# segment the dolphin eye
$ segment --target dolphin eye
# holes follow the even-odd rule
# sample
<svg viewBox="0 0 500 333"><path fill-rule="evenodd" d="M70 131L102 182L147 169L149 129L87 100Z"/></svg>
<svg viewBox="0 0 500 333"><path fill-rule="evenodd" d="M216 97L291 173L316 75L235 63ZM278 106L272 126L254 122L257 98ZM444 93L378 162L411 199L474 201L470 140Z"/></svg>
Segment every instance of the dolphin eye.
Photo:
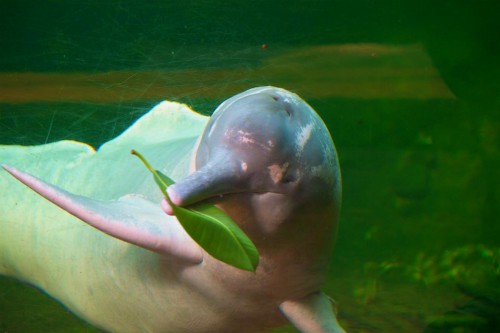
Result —
<svg viewBox="0 0 500 333"><path fill-rule="evenodd" d="M283 177L282 182L283 184L287 184L296 182L297 180L297 175L293 172L289 172Z"/></svg>

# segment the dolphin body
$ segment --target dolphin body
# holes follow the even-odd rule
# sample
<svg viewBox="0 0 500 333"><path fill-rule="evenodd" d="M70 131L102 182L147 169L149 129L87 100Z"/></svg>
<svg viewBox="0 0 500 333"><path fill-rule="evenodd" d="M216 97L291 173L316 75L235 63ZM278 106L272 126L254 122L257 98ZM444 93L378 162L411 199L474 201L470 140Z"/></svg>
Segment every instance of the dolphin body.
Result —
<svg viewBox="0 0 500 333"><path fill-rule="evenodd" d="M222 103L210 118L197 114L184 105L163 101L118 137L102 145L97 151L82 142L63 141L37 146L0 146L0 189L2 201L0 208L0 273L26 281L45 291L83 319L109 332L262 332L290 321L302 332L344 332L337 322L330 299L320 292L335 238L341 198L340 171L334 146L327 129L314 111L295 94L275 87L258 87L239 94ZM261 255L256 272L242 271L213 258L194 242L181 226L165 203L151 176L139 161L129 153L132 148L142 152L155 167L178 182L167 190L174 203L183 206L202 200L210 200L234 219L257 246ZM35 191L30 191L11 175Z"/></svg>

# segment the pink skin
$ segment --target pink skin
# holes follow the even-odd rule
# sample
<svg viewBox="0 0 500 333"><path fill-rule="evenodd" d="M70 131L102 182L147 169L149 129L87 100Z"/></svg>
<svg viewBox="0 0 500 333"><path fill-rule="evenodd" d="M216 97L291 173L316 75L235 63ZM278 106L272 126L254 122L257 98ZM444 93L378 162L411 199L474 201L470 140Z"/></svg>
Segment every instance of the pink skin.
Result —
<svg viewBox="0 0 500 333"><path fill-rule="evenodd" d="M175 214L172 208L166 199L164 197L161 202L161 207L162 209L167 215L174 216ZM167 193L172 202L176 205L180 205L181 201L179 197L169 189L167 189Z"/></svg>
<svg viewBox="0 0 500 333"><path fill-rule="evenodd" d="M161 201L161 211L156 203L131 193L116 200L104 201L71 193L7 166L6 170L35 191L73 215L109 235L162 255L158 257L144 251L125 251L122 243L108 242L102 237L90 238L105 245L96 249L92 243L80 243L100 256L74 251L93 264L90 274L95 280L83 279L81 270L74 270L79 282L73 285L102 286L100 294L88 295L87 288L72 288L70 296L81 289L88 318L111 331L137 332L143 322L147 331L206 332L259 331L283 323L285 317L302 332L344 333L337 322L329 299L319 291L325 277L336 230L341 194L340 172L334 146L327 129L311 108L296 95L274 87L258 87L237 95L224 102L214 113L206 126L196 153L195 172L181 179L167 189L168 197L175 206L188 206L213 197L219 207L233 218L256 244L261 255L258 269L253 273L242 271L218 261L203 251L189 236L176 219L164 215L175 215L172 207L165 198ZM68 244L74 248L73 240L80 238L71 233ZM109 255L101 250L109 248Z"/></svg>
<svg viewBox="0 0 500 333"><path fill-rule="evenodd" d="M161 207L164 212L168 215L173 216L175 215L173 211L173 210L170 205L166 199L162 199L161 203Z"/></svg>

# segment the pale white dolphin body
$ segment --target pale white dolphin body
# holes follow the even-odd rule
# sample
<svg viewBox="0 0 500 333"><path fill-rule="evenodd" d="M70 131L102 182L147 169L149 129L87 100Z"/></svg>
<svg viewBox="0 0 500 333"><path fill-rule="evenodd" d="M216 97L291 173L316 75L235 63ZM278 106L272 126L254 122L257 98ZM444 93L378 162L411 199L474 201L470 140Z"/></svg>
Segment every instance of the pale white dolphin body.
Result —
<svg viewBox="0 0 500 333"><path fill-rule="evenodd" d="M193 112L180 103L162 102L141 118L121 135L101 146L98 151L83 143L64 141L38 146L0 146L0 161L6 170L0 170L0 273L26 281L44 290L85 320L107 331L123 333L130 332L261 332L289 321L303 332L344 332L337 322L330 300L320 292L335 237L341 197L340 171L334 146L327 129L314 111L296 95L280 88L260 87L239 94L222 103L210 119ZM214 259L193 241L175 218L164 213L160 207L161 196L151 176L139 161L129 153L132 148L141 151L155 167L179 182L169 188L169 195L177 205L185 205L202 200L211 200L232 217L255 243L260 253L260 261L256 272L243 271ZM55 205L29 190L6 171L49 200Z"/></svg>

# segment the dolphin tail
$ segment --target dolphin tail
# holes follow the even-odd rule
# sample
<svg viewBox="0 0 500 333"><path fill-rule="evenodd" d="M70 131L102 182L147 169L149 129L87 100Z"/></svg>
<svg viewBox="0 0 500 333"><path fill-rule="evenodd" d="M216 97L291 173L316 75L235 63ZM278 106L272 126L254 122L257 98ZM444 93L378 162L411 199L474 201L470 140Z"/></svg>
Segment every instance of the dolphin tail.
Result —
<svg viewBox="0 0 500 333"><path fill-rule="evenodd" d="M181 259L193 264L199 264L203 258L203 253L201 249L189 236L175 218L170 218L165 215L159 206L137 195L127 195L115 201L101 201L73 194L14 168L6 165L1 165L5 170L34 191L53 203L91 226L113 237L155 252Z"/></svg>

